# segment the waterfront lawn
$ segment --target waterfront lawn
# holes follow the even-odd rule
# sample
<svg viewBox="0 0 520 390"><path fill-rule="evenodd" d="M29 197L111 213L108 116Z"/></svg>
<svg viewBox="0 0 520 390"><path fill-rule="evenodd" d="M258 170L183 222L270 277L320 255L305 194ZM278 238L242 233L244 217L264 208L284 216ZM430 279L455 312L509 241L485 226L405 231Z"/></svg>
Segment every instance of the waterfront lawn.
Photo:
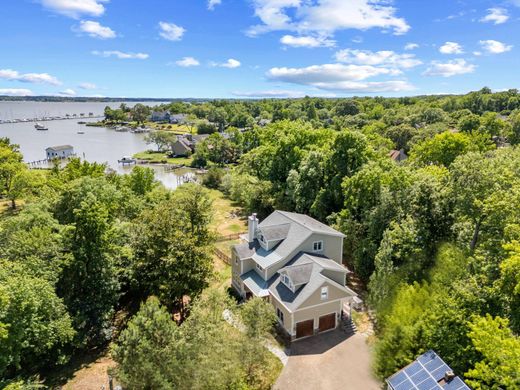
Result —
<svg viewBox="0 0 520 390"><path fill-rule="evenodd" d="M191 130L188 126L184 125L174 124L160 123L152 122L148 122L147 121L146 126L152 129L157 130L166 131L181 135L183 134L187 134L196 132L196 128L194 126Z"/></svg>
<svg viewBox="0 0 520 390"><path fill-rule="evenodd" d="M150 163L165 163L179 165L187 166L191 166L192 157L174 157L176 158L167 157L164 152L145 151L143 152L137 153L133 155L133 158L146 161Z"/></svg>

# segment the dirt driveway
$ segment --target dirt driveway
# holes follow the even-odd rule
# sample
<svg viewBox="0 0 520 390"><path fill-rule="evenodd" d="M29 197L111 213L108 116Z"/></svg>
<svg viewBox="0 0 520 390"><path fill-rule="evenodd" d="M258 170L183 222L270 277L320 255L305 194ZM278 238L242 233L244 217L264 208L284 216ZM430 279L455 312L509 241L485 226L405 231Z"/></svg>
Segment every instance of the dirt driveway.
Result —
<svg viewBox="0 0 520 390"><path fill-rule="evenodd" d="M359 390L380 390L382 385L372 376L370 364L371 360L369 347L366 343L366 337L358 333L347 338L346 334L340 330L337 330L292 343L290 358L273 388L281 390L296 390L315 389L326 390L330 389Z"/></svg>

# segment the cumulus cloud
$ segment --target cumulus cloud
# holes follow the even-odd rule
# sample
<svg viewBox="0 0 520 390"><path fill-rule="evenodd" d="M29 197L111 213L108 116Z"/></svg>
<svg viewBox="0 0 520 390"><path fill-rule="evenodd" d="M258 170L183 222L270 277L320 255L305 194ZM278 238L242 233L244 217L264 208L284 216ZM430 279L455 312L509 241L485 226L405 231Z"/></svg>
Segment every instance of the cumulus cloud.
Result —
<svg viewBox="0 0 520 390"><path fill-rule="evenodd" d="M366 30L373 28L380 28L398 34L405 34L410 28L405 19L395 16L397 10L389 4L388 0L322 0L315 2L299 0L252 0L256 15L262 23L249 28L248 34L253 36L267 32L285 30L303 32L315 32L330 35L339 30L352 29Z"/></svg>
<svg viewBox="0 0 520 390"><path fill-rule="evenodd" d="M267 78L274 81L280 81L295 84L315 87L319 89L355 93L386 92L390 92L407 91L415 88L406 81L401 80L379 81L365 81L368 79L377 76L395 76L401 74L400 70L368 65L342 64L324 64L322 65L314 65L302 68L289 68L285 67L275 68L271 68L267 73Z"/></svg>
<svg viewBox="0 0 520 390"><path fill-rule="evenodd" d="M475 72L476 66L470 63L463 59L455 59L450 61L446 62L433 61L428 69L424 73L424 75L431 76L436 76L449 77L471 73Z"/></svg>
<svg viewBox="0 0 520 390"><path fill-rule="evenodd" d="M68 97L72 97L76 95L76 91L73 91L75 90L69 88L62 91L60 91L58 95L61 96Z"/></svg>
<svg viewBox="0 0 520 390"><path fill-rule="evenodd" d="M419 44L415 43L409 43L405 45L404 49L408 51L417 49L418 47L419 49Z"/></svg>
<svg viewBox="0 0 520 390"><path fill-rule="evenodd" d="M221 4L221 0L208 0L207 7L209 10L213 10L215 7L216 6Z"/></svg>
<svg viewBox="0 0 520 390"><path fill-rule="evenodd" d="M338 62L362 65L371 65L375 66L379 65L390 66L406 69L412 68L422 64L422 61L416 58L414 54L399 54L393 51L380 51L374 52L367 50L344 49L335 53L335 57Z"/></svg>
<svg viewBox="0 0 520 390"><path fill-rule="evenodd" d="M173 41L177 41L181 40L183 36L186 31L186 29L173 23L161 22L159 22L160 33L158 34L162 37L167 40Z"/></svg>
<svg viewBox="0 0 520 390"><path fill-rule="evenodd" d="M31 90L27 89L0 89L0 96L32 96L33 92Z"/></svg>
<svg viewBox="0 0 520 390"><path fill-rule="evenodd" d="M495 25L502 24L508 21L510 17L509 18L508 12L506 9L502 8L491 8L487 10L488 14L479 21L484 22L491 22L495 24Z"/></svg>
<svg viewBox="0 0 520 390"><path fill-rule="evenodd" d="M97 85L92 83L85 82L80 84L77 86L81 89L87 90L91 90L98 89Z"/></svg>
<svg viewBox="0 0 520 390"><path fill-rule="evenodd" d="M11 69L0 69L0 79L3 79L11 81L16 81L30 83L46 84L55 85L61 85L61 83L56 77L52 76L47 73L27 73L23 74Z"/></svg>
<svg viewBox="0 0 520 390"><path fill-rule="evenodd" d="M210 65L212 67L221 67L233 69L233 68L237 68L241 66L241 62L235 59L231 58L224 62L225 63L211 62Z"/></svg>
<svg viewBox="0 0 520 390"><path fill-rule="evenodd" d="M315 48L320 47L331 47L335 46L336 42L334 40L328 39L325 37L303 36L284 35L280 40L281 43L286 46L297 47Z"/></svg>
<svg viewBox="0 0 520 390"><path fill-rule="evenodd" d="M200 62L196 59L192 57L185 57L180 60L179 60L174 63L178 66L185 67L190 67L199 66L200 64Z"/></svg>
<svg viewBox="0 0 520 390"><path fill-rule="evenodd" d="M109 0L40 0L41 4L46 8L53 12L66 16L77 19L85 15L88 16L94 16L98 17L104 14L105 10L103 3L108 3Z"/></svg>
<svg viewBox="0 0 520 390"><path fill-rule="evenodd" d="M448 41L443 45L439 48L440 53L445 54L459 54L463 53L463 49L461 45L460 44L456 42L452 42Z"/></svg>
<svg viewBox="0 0 520 390"><path fill-rule="evenodd" d="M91 53L94 55L107 58L110 57L115 57L119 59L139 59L143 60L149 58L149 55L145 53L137 53L123 52L115 50L111 51L92 51Z"/></svg>
<svg viewBox="0 0 520 390"><path fill-rule="evenodd" d="M480 40L479 43L484 51L488 53L489 54L499 54L504 53L509 51L514 47L511 45L507 45L499 41L493 40Z"/></svg>
<svg viewBox="0 0 520 390"><path fill-rule="evenodd" d="M72 29L79 33L85 33L91 37L103 39L110 39L116 37L116 33L110 27L102 26L99 22L91 21L81 21L79 26Z"/></svg>

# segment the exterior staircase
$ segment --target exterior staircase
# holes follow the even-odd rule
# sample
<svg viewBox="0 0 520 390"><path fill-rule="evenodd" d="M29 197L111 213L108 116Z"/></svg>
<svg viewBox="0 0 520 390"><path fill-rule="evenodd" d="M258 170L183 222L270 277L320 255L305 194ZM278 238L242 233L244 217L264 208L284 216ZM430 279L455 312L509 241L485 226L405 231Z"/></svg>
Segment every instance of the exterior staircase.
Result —
<svg viewBox="0 0 520 390"><path fill-rule="evenodd" d="M341 329L349 336L350 336L354 335L357 331L356 325L353 322L351 317L343 317L341 321Z"/></svg>

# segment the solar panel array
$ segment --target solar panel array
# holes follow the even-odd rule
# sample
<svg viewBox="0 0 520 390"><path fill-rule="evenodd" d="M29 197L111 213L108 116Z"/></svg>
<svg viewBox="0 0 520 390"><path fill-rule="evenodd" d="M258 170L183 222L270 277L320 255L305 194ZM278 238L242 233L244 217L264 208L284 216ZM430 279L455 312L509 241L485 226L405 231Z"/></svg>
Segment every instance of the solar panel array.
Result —
<svg viewBox="0 0 520 390"><path fill-rule="evenodd" d="M433 351L429 351L417 358L418 359L386 380L392 390L436 390L440 389L447 390L471 390L459 377L455 377L448 382L443 381L446 372L451 371L451 368Z"/></svg>

